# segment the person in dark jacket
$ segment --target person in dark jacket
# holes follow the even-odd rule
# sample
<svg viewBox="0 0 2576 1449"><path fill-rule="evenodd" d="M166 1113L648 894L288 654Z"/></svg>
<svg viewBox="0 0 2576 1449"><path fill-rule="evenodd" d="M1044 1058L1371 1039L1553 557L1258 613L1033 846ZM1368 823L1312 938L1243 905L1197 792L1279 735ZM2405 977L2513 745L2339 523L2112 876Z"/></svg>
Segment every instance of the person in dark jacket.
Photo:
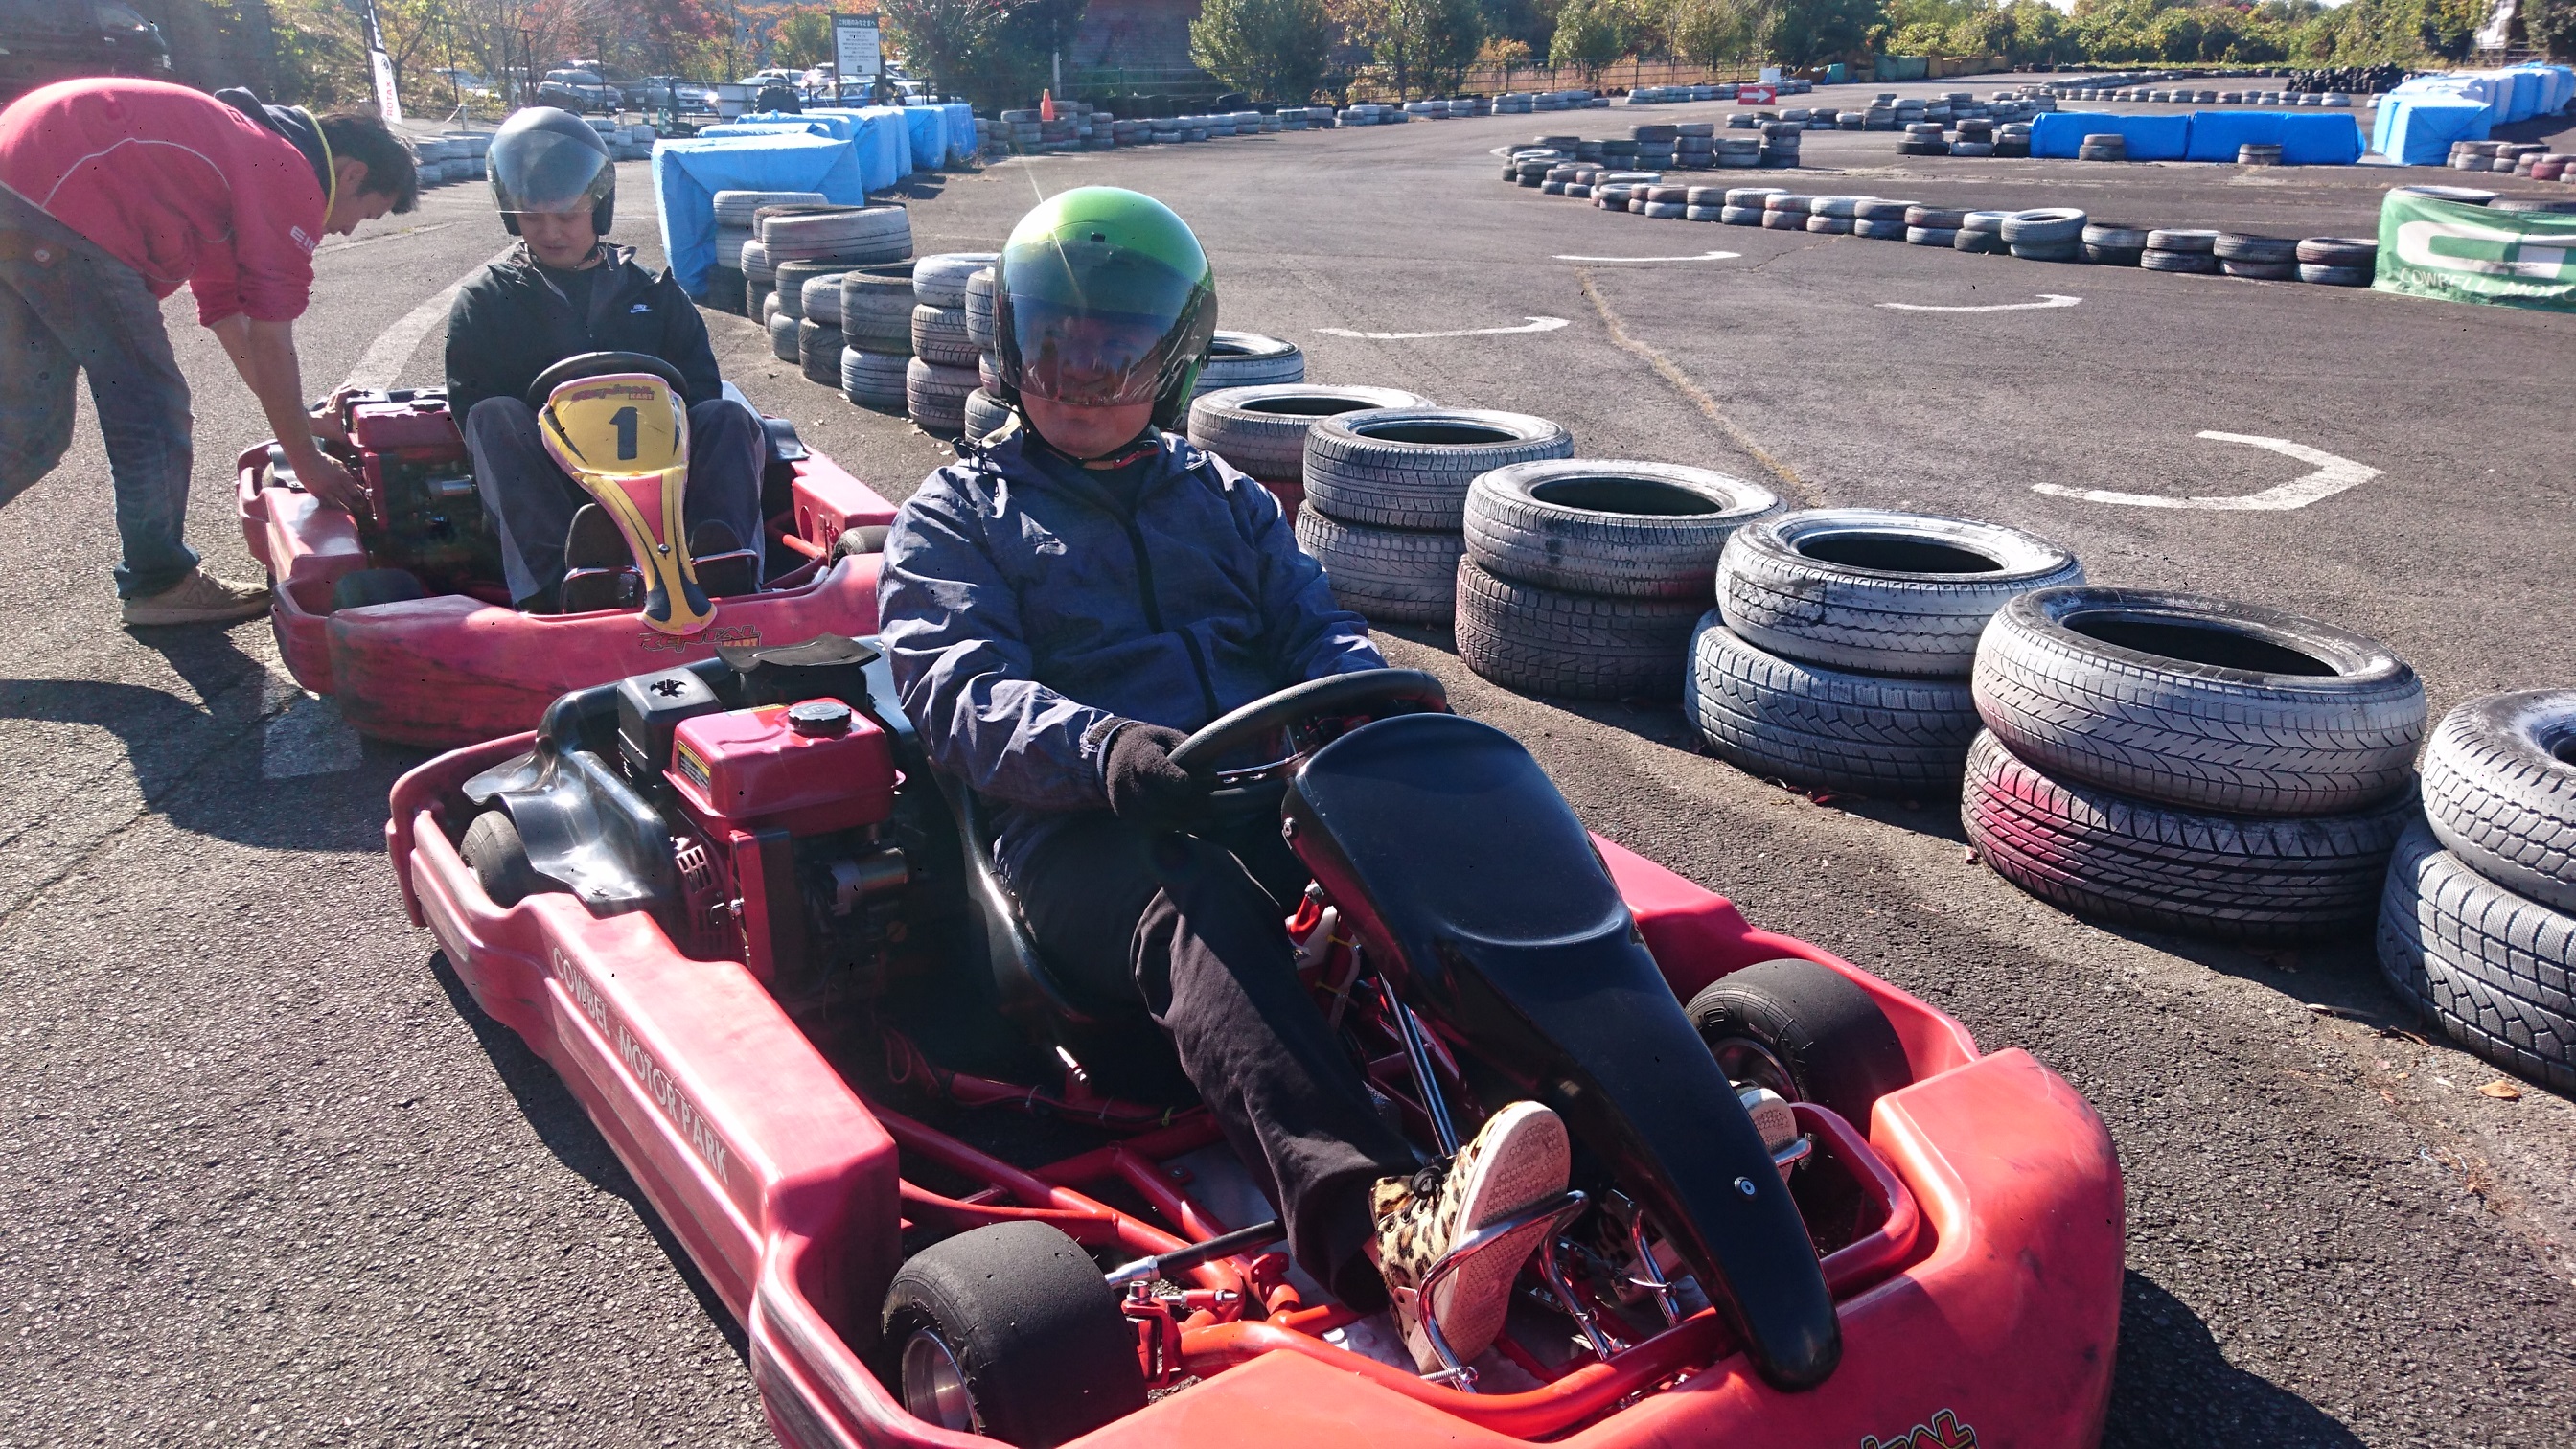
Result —
<svg viewBox="0 0 2576 1449"><path fill-rule="evenodd" d="M517 113L496 132L486 162L505 222L522 245L468 279L452 304L445 349L449 404L464 433L481 499L500 536L507 587L522 609L594 607L598 601L556 599L567 566L617 565L626 553L613 525L547 455L526 392L544 370L567 357L594 351L627 351L658 357L681 373L689 418L689 468L685 507L693 555L716 555L761 543L760 474L766 445L757 415L726 396L703 321L669 272L650 275L632 261L632 251L601 240L611 223L616 177L605 146L587 123L561 110L534 108Z"/></svg>
<svg viewBox="0 0 2576 1449"><path fill-rule="evenodd" d="M1308 880L1273 819L1208 820L1203 785L1170 759L1185 733L1284 686L1384 664L1359 617L1340 609L1267 489L1160 426L1179 416L1213 334L1216 302L1204 252L1181 219L1150 197L1089 187L1049 199L1018 223L997 264L996 324L1002 388L1015 419L962 461L933 473L896 515L880 576L880 629L906 710L936 765L994 807L994 858L1042 951L1087 997L1144 1006L1171 1039L1182 1069L1284 1219L1295 1259L1344 1302L1369 1311L1392 1301L1419 1362L1434 1361L1409 1290L1464 1233L1564 1189L1570 1152L1563 1124L1542 1105L1522 1101L1495 1113L1453 1163L1426 1165L1381 1116L1371 1091L1298 978L1284 921ZM1437 1319L1461 1359L1479 1354L1498 1333L1513 1279L1539 1239L1525 1230L1447 1278Z"/></svg>

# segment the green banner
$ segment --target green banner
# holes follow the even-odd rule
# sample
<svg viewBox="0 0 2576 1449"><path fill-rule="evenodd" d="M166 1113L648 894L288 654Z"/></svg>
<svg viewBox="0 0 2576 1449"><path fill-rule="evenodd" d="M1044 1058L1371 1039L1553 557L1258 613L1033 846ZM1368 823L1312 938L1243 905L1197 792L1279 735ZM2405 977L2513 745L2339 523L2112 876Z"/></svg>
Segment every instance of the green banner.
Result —
<svg viewBox="0 0 2576 1449"><path fill-rule="evenodd" d="M2375 288L2448 300L2576 311L2576 213L2506 212L2393 190L2383 202Z"/></svg>

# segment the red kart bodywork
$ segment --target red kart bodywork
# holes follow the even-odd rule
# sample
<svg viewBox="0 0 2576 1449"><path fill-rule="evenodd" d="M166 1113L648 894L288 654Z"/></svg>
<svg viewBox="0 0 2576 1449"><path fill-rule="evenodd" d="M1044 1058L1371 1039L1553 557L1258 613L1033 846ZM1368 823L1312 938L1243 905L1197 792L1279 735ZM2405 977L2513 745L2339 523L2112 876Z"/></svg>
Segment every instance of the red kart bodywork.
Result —
<svg viewBox="0 0 2576 1449"><path fill-rule="evenodd" d="M796 460L792 514L772 521L786 548L809 561L757 594L719 600L710 627L685 637L658 633L631 610L553 616L521 613L503 597L457 593L333 612L333 588L343 575L373 567L353 517L266 477L266 444L240 457L236 503L246 545L273 580L272 624L282 659L301 688L334 697L343 715L361 734L406 744L449 747L528 729L555 698L573 690L705 657L718 646L798 641L827 633L861 636L875 629L878 555L832 558L832 546L845 529L891 523L896 507L819 453Z"/></svg>
<svg viewBox="0 0 2576 1449"><path fill-rule="evenodd" d="M1877 1204L1878 1228L1824 1258L1845 1344L1840 1367L1819 1390L1787 1394L1761 1382L1710 1311L1527 1392L1475 1395L1438 1385L1321 1340L1339 1308L1297 1306L1294 1291L1219 1261L1194 1270L1198 1287L1247 1289L1272 1309L1265 1321L1214 1322L1202 1312L1179 1324L1179 1370L1201 1380L1085 1437L1083 1445L1495 1445L1535 1439L1587 1446L1746 1444L1948 1449L2094 1445L2110 1388L2122 1275L2123 1199L2114 1149L2097 1114L2069 1085L2020 1049L1983 1055L1957 1021L1816 947L1749 926L1731 903L1605 840L1599 849L1677 997L1749 964L1790 955L1823 964L1866 989L1901 1035L1914 1081L1879 1101L1864 1135L1830 1113L1799 1104L1800 1121ZM684 958L644 913L598 918L563 893L495 907L452 845L447 814L464 780L531 747L523 734L452 753L412 771L394 788L387 839L412 920L431 929L475 999L553 1064L746 1331L751 1365L773 1429L786 1445L991 1445L913 1419L862 1359L907 1223L962 1228L1008 1216L1042 1217L1087 1244L1138 1257L1223 1233L1160 1162L1214 1140L1203 1113L1043 1168L1016 1169L857 1095L766 989L762 965ZM957 1200L901 1179L897 1149L991 1187ZM1113 1209L1085 1191L1105 1183L1105 1195L1151 1206L1156 1223Z"/></svg>

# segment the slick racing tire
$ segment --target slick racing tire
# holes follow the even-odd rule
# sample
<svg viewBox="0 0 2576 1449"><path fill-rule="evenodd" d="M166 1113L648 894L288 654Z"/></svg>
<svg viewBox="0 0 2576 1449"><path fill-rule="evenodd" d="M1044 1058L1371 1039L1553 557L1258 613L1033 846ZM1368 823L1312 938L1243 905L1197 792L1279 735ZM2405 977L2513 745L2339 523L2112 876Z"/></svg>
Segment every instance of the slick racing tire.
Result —
<svg viewBox="0 0 2576 1449"><path fill-rule="evenodd" d="M1100 1270L1081 1246L1053 1225L1020 1220L978 1228L934 1244L908 1260L893 1278L882 1307L879 1374L913 1417L960 1433L976 1431L1019 1449L1050 1449L1145 1407L1146 1389L1133 1330Z"/></svg>
<svg viewBox="0 0 2576 1449"><path fill-rule="evenodd" d="M1713 608L1699 622L1691 646L1690 679L1685 683L1684 712L1715 754L1753 775L1798 786L1900 801L1936 801L1957 792L1968 747L1981 728L1968 685L1957 680L1890 677L1803 663L1766 652L1736 637Z"/></svg>
<svg viewBox="0 0 2576 1449"><path fill-rule="evenodd" d="M2018 757L2059 778L2190 809L2253 815L2327 815L2362 809L2409 787L2428 712L2421 679L2383 645L2328 625L2253 605L2158 591L2069 586L2008 600L1980 639L1973 678L1977 707L1988 728Z"/></svg>
<svg viewBox="0 0 2576 1449"><path fill-rule="evenodd" d="M1225 388L1198 394L1189 406L1187 430L1191 442L1252 477L1276 480L1301 479L1308 434L1318 419L1371 409L1431 407L1430 399L1395 388L1288 383Z"/></svg>
<svg viewBox="0 0 2576 1449"><path fill-rule="evenodd" d="M1346 413L1316 421L1308 435L1304 474L1309 494L1333 518L1383 527L1453 531L1462 530L1468 486L1481 474L1510 464L1572 457L1571 433L1554 422L1523 414L1474 409L1394 408Z"/></svg>
<svg viewBox="0 0 2576 1449"><path fill-rule="evenodd" d="M409 570L394 568L371 568L354 571L335 580L331 595L331 611L336 612L345 609L416 600L428 597L424 583Z"/></svg>
<svg viewBox="0 0 2576 1449"><path fill-rule="evenodd" d="M2414 800L2402 795L2366 810L2342 815L2268 818L2189 812L2054 778L2014 757L1989 731L1970 746L1961 818L1970 844L1989 867L2031 894L2073 912L2152 928L2254 942L2290 941L2345 934L2367 922L2375 909L2391 849L2416 812Z"/></svg>
<svg viewBox="0 0 2576 1449"><path fill-rule="evenodd" d="M1470 485L1463 519L1468 553L1491 574L1543 587L1607 596L1687 599L1704 606L1712 596L1716 560L1736 528L1779 510L1779 499L1767 489L1709 470L1672 464L1625 461L1553 460L1509 465L1480 474Z"/></svg>
<svg viewBox="0 0 2576 1449"><path fill-rule="evenodd" d="M2470 700L2447 713L2424 752L2422 793L2430 828L2447 849L2485 878L2562 911L2576 912L2576 689L2506 693Z"/></svg>
<svg viewBox="0 0 2576 1449"><path fill-rule="evenodd" d="M912 275L915 304L962 311L966 304L966 290L969 278L976 272L991 266L999 259L995 253L948 253L921 257L915 261Z"/></svg>
<svg viewBox="0 0 2576 1449"><path fill-rule="evenodd" d="M2389 864L2377 931L2377 956L2389 985L2455 1042L2503 1068L2561 1091L2576 1092L2576 916L2519 895L2484 877L2441 847L2433 832L2418 823L2400 840Z"/></svg>
<svg viewBox="0 0 2576 1449"><path fill-rule="evenodd" d="M1383 528L1335 519L1318 510L1310 498L1298 512L1294 530L1301 548L1323 568L1337 603L1373 621L1447 623L1454 615L1457 572L1465 545L1455 532Z"/></svg>
<svg viewBox="0 0 2576 1449"><path fill-rule="evenodd" d="M459 855L488 899L504 909L514 906L531 894L562 889L536 871L513 820L505 811L495 808L476 816L459 842Z"/></svg>
<svg viewBox="0 0 2576 1449"><path fill-rule="evenodd" d="M1912 1071L1900 1037L1867 991L1831 968L1804 959L1784 958L1747 965L1700 989L1685 1006L1689 1020L1733 1083L1768 1088L1793 1102L1803 1101L1832 1110L1866 1135L1877 1100L1912 1083Z"/></svg>
<svg viewBox="0 0 2576 1449"><path fill-rule="evenodd" d="M1693 622L1704 607L1699 599L1612 597L1553 589L1493 575L1468 557L1459 564L1456 586L1456 639L1459 658L1481 677L1523 693L1578 699L1671 699L1680 690Z"/></svg>
<svg viewBox="0 0 2576 1449"><path fill-rule="evenodd" d="M1775 655L1843 669L1923 677L1966 678L1974 661L1978 636L1994 613L2016 594L2083 581L2081 566L2064 547L2022 531L1980 521L1859 509L1815 509L1768 518L1736 530L1722 554L1717 575L1718 600L1727 624L1741 638Z"/></svg>

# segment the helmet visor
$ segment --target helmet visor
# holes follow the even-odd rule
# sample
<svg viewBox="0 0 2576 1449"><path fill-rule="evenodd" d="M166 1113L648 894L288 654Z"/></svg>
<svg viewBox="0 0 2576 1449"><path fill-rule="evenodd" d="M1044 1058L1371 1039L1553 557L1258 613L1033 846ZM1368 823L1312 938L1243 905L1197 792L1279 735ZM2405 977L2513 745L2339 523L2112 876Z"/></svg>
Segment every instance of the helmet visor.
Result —
<svg viewBox="0 0 2576 1449"><path fill-rule="evenodd" d="M496 137L487 154L487 164L500 210L505 213L558 213L586 210L614 194L616 177L602 146L548 130L532 129Z"/></svg>
<svg viewBox="0 0 2576 1449"><path fill-rule="evenodd" d="M1011 343L1005 362L1016 360L1018 376L1010 381L1024 394L1080 407L1122 406L1154 401L1169 382L1195 363L1206 339L1200 282L1132 249L1051 239L1004 253L1000 271Z"/></svg>

